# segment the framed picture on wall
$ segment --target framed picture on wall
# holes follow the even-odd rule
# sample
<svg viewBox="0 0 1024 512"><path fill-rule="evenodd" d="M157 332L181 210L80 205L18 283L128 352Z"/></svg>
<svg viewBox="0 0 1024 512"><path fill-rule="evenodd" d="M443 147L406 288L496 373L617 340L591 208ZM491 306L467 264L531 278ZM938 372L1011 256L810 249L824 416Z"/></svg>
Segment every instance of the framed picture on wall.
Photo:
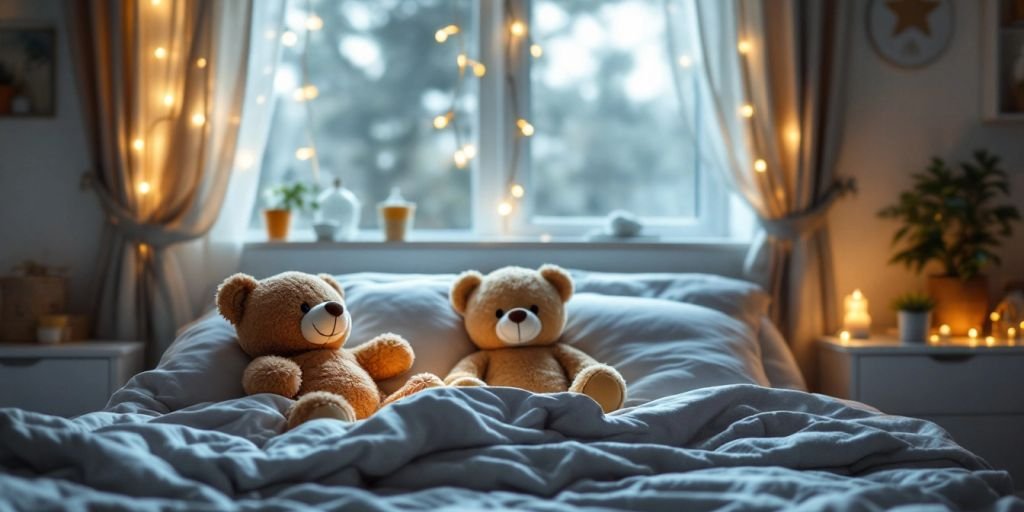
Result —
<svg viewBox="0 0 1024 512"><path fill-rule="evenodd" d="M55 116L56 97L55 90L56 48L56 34L53 27L0 26L0 117L22 117Z"/></svg>

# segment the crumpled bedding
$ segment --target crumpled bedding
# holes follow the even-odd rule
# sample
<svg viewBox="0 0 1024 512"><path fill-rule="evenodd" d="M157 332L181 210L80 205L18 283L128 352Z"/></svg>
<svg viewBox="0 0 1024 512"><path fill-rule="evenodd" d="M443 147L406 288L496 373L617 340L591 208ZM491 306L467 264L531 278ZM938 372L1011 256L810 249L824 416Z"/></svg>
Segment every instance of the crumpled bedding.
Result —
<svg viewBox="0 0 1024 512"><path fill-rule="evenodd" d="M824 396L744 384L690 390L605 416L589 398L575 394L536 395L510 388L432 389L385 408L369 419L351 424L320 419L283 433L288 400L267 394L193 405L167 414L140 412L95 412L71 420L12 409L0 409L0 503L17 509L98 508L204 510L321 508L390 510L499 507L562 511L570 506L642 510L702 510L720 508L821 510L930 505L940 508L1024 510L1024 501L1013 497L1010 477L954 443L941 428L927 421L886 415Z"/></svg>

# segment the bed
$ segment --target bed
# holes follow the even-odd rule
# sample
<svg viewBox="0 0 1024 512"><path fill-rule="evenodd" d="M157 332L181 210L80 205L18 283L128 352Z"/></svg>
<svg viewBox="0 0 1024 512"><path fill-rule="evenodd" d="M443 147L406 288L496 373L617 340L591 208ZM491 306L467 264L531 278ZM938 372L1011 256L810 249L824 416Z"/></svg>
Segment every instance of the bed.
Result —
<svg viewBox="0 0 1024 512"><path fill-rule="evenodd" d="M139 374L114 395L104 410L69 419L10 409L0 411L0 504L31 511L57 508L200 509L376 509L501 508L563 510L569 507L647 510L738 508L765 509L862 509L928 505L958 509L1024 509L1024 501L1014 497L1010 477L959 446L933 422L883 414L865 405L808 393L790 352L766 316L768 299L757 287L741 281L701 274L611 274L574 271L578 293L568 305L569 322L562 339L617 367L630 385L626 408L606 416L588 397L573 394L535 395L511 388L441 388L426 391L385 408L367 420L350 424L318 419L286 432L284 414L291 400L271 395L244 396L239 379L248 359L237 346L231 326L212 313L185 327L154 370ZM431 371L441 375L473 348L446 299L451 275L364 274L339 275L354 322L351 346L389 329L410 339L418 356L412 372ZM401 385L401 376L382 385L389 390Z"/></svg>

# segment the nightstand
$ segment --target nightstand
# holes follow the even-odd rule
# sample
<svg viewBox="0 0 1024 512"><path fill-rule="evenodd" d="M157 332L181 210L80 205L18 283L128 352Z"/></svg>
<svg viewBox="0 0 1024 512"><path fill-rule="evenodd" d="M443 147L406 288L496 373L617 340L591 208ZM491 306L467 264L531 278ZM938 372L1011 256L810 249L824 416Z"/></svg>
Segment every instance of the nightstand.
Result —
<svg viewBox="0 0 1024 512"><path fill-rule="evenodd" d="M822 393L865 403L889 414L917 417L935 422L948 431L958 443L984 458L995 467L1010 471L1017 489L1024 489L1024 345L999 344L989 347L981 338L972 346L966 338L940 343L904 344L892 337L879 336L868 340L843 341L833 337L819 338L819 381Z"/></svg>
<svg viewBox="0 0 1024 512"><path fill-rule="evenodd" d="M0 407L16 407L38 412L69 417L102 409L113 392L123 385L129 378L143 369L143 344L135 342L101 342L91 341L52 345L0 343Z"/></svg>

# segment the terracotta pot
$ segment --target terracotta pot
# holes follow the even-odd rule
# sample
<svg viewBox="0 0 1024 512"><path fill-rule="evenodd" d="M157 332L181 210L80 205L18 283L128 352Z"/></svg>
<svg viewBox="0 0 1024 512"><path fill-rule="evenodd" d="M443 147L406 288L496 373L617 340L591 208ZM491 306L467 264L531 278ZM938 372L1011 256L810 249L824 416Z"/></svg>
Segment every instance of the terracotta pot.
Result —
<svg viewBox="0 0 1024 512"><path fill-rule="evenodd" d="M0 85L0 114L7 114L11 113L12 101L16 91L13 85Z"/></svg>
<svg viewBox="0 0 1024 512"><path fill-rule="evenodd" d="M291 211L284 209L266 209L264 213L265 224L269 241L285 241L288 237L291 224Z"/></svg>
<svg viewBox="0 0 1024 512"><path fill-rule="evenodd" d="M936 306L933 312L932 325L937 326L949 324L953 336L965 336L970 328L976 328L981 332L989 313L988 292L988 281L986 276L979 276L966 281L958 277L936 276L929 276L927 285L929 294L936 302Z"/></svg>

